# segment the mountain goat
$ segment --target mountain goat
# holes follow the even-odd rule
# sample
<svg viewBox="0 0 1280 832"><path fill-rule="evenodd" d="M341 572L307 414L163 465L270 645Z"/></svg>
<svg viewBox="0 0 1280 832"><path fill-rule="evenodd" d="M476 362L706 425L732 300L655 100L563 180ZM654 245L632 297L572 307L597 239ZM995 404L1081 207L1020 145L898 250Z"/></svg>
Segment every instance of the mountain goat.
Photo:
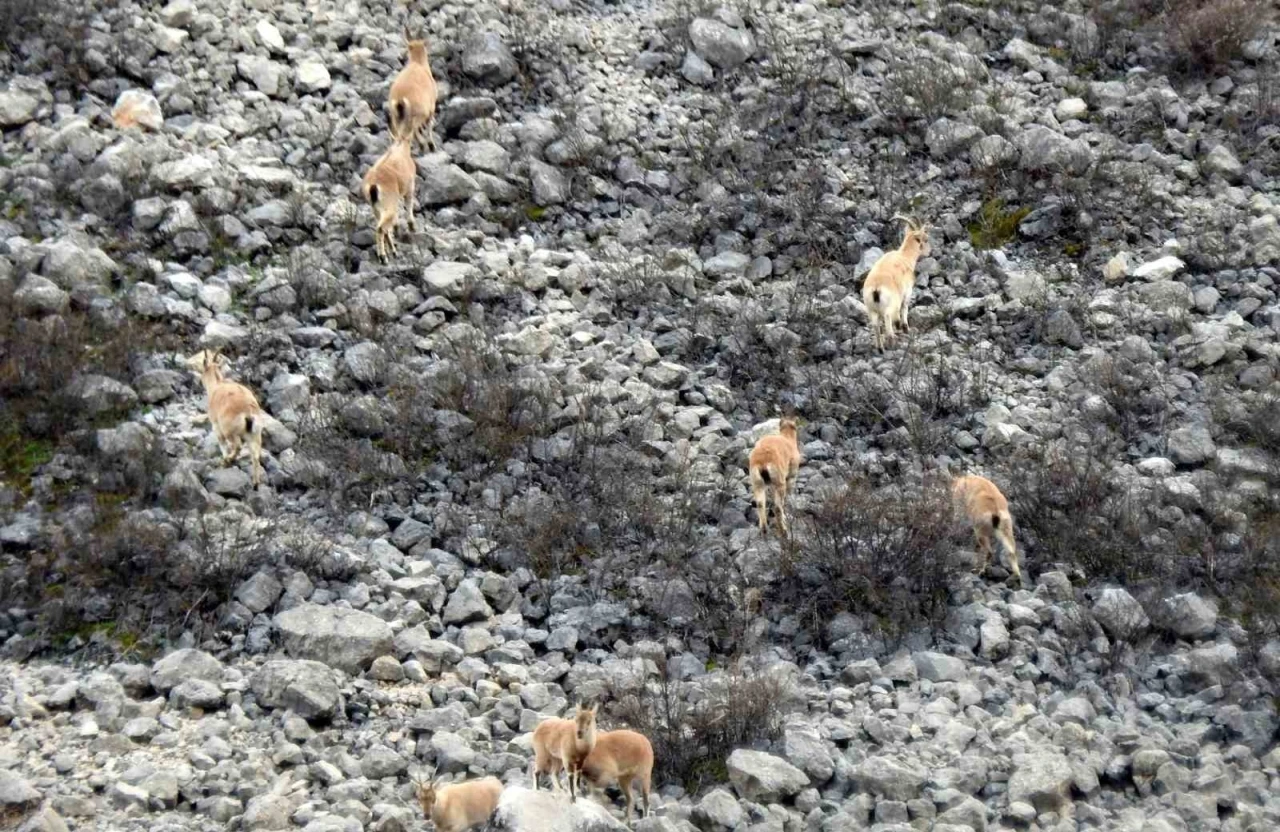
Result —
<svg viewBox="0 0 1280 832"><path fill-rule="evenodd" d="M952 495L957 506L966 516L972 525L982 562L978 573L984 573L991 556L993 536L1001 542L1006 552L1010 570L1021 586L1023 582L1013 532L1013 522L1006 499L997 486L988 479L977 475L964 475L952 481Z"/></svg>
<svg viewBox="0 0 1280 832"><path fill-rule="evenodd" d="M886 337L891 344L895 338L895 325L900 319L904 333L909 331L909 306L915 283L915 271L917 263L928 241L928 228L913 219L896 214L892 219L901 219L907 226L902 242L898 249L886 253L879 258L866 277L862 290L862 299L867 310L876 347L883 353Z"/></svg>
<svg viewBox="0 0 1280 832"><path fill-rule="evenodd" d="M754 500L757 507L758 521L761 532L767 532L768 505L767 492L771 492L778 515L780 528L784 534L788 533L788 524L785 508L787 494L797 474L801 458L797 440L797 420L791 416L781 419L778 433L764 436L757 441L749 455L749 476Z"/></svg>

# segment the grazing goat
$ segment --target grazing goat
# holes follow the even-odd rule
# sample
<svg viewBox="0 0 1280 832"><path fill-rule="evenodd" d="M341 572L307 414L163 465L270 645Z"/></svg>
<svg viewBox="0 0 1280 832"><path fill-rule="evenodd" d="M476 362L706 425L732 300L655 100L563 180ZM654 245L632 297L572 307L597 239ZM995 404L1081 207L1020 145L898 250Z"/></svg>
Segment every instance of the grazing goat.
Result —
<svg viewBox="0 0 1280 832"><path fill-rule="evenodd" d="M615 783L624 794L626 802L625 817L626 823L630 828L633 803L632 786L638 781L643 801L643 818L649 815L649 801L654 755L651 743L645 736L635 731L625 729L598 733L594 747L582 763L582 774L589 784L602 789Z"/></svg>
<svg viewBox="0 0 1280 832"><path fill-rule="evenodd" d="M405 33L408 55L406 64L393 81L388 100L391 135L395 138L411 141L425 138L429 150L435 150L434 127L438 91L436 82L431 71L425 39L411 39L407 27Z"/></svg>
<svg viewBox="0 0 1280 832"><path fill-rule="evenodd" d="M416 777L412 780L416 796L426 818L432 821L437 832L465 832L487 823L496 809L504 785L494 777L441 786L420 777Z"/></svg>
<svg viewBox="0 0 1280 832"><path fill-rule="evenodd" d="M252 482L256 488L261 482L262 468L261 463L262 435L266 419L264 411L253 392L243 385L225 379L223 371L226 359L216 351L203 350L185 360L188 368L199 373L207 396L207 419L212 425L223 456L224 466L235 461L245 437L249 439L252 462Z"/></svg>
<svg viewBox="0 0 1280 832"><path fill-rule="evenodd" d="M1004 545L1011 573L1023 584L1013 532L1013 522L1006 499L996 485L986 478L976 475L967 475L955 479L952 483L952 494L957 507L963 511L972 525L982 561L978 574L984 573L991 556L993 535Z"/></svg>
<svg viewBox="0 0 1280 832"><path fill-rule="evenodd" d="M909 331L909 306L915 283L915 267L928 241L928 229L916 221L901 215L895 215L893 219L901 219L908 225L900 247L881 256L873 266L863 283L862 296L868 314L877 350L884 351L886 333L890 344L895 338L895 325L900 319L904 333Z"/></svg>
<svg viewBox="0 0 1280 832"><path fill-rule="evenodd" d="M377 254L383 262L396 253L395 228L402 202L407 213L407 223L412 234L416 229L414 214L415 203L416 165L411 154L408 139L394 139L392 145L375 163L365 175L363 181L363 194L373 210L375 222L375 240Z"/></svg>
<svg viewBox="0 0 1280 832"><path fill-rule="evenodd" d="M797 423L795 418L788 417L781 420L778 433L760 437L749 455L749 475L753 497L757 507L758 521L761 532L767 532L768 505L766 489L771 491L783 534L788 534L788 524L785 508L787 494L797 473L801 458L797 441Z"/></svg>
<svg viewBox="0 0 1280 832"><path fill-rule="evenodd" d="M535 756L531 768L532 789L537 790L537 775L546 772L551 780L553 790L560 790L559 773L562 768L566 770L571 798L576 798L577 782L582 761L591 751L597 742L596 721L597 705L588 708L579 703L573 720L552 718L540 723L533 732L532 742Z"/></svg>

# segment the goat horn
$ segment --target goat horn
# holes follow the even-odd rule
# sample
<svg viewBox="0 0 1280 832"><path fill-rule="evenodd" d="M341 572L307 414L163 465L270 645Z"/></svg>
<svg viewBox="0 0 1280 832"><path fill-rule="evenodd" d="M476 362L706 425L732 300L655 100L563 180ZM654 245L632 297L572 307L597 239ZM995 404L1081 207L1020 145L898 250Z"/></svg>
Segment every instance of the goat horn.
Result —
<svg viewBox="0 0 1280 832"><path fill-rule="evenodd" d="M905 215L898 213L900 214L895 214L891 217L891 221L894 220L900 220L906 223L910 227L914 227L915 225L914 221L909 217Z"/></svg>

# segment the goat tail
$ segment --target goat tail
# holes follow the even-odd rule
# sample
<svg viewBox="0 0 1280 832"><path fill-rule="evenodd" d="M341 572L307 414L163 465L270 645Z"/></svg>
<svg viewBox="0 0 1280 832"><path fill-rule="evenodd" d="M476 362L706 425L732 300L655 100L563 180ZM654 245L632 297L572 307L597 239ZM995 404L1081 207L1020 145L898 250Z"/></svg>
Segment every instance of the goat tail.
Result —
<svg viewBox="0 0 1280 832"><path fill-rule="evenodd" d="M251 414L246 414L244 417L244 426L246 434L251 434L255 433L255 417ZM260 431L262 426L260 422L256 425Z"/></svg>
<svg viewBox="0 0 1280 832"><path fill-rule="evenodd" d="M1000 528L1001 515L998 513L992 513L992 528L996 529Z"/></svg>
<svg viewBox="0 0 1280 832"><path fill-rule="evenodd" d="M376 184L372 184L368 190L368 199L371 205L376 206L379 200L379 186Z"/></svg>
<svg viewBox="0 0 1280 832"><path fill-rule="evenodd" d="M400 126L407 120L407 102L403 99L393 102L391 131L394 137L398 137Z"/></svg>
<svg viewBox="0 0 1280 832"><path fill-rule="evenodd" d="M767 485L772 484L771 476L769 467L766 465L757 469L760 478L763 483Z"/></svg>
<svg viewBox="0 0 1280 832"><path fill-rule="evenodd" d="M872 295L873 303L878 306L881 302L881 289L873 289Z"/></svg>

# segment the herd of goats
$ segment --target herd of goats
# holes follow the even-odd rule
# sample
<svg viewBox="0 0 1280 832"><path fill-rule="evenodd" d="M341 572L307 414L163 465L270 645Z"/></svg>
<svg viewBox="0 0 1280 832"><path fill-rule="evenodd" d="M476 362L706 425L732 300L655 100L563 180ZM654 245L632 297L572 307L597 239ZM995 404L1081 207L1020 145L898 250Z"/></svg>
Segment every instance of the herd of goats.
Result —
<svg viewBox="0 0 1280 832"><path fill-rule="evenodd" d="M532 733L531 783L536 790L539 774L548 774L554 791L563 791L559 774L566 771L570 799L574 799L584 776L588 785L600 788L615 784L625 795L627 824L631 824L634 785L638 784L647 816L654 754L647 737L632 730L596 731L596 708L579 704L573 719L547 718ZM391 85L388 104L392 145L363 177L362 190L374 213L376 252L384 262L396 253L395 231L402 202L412 233L416 166L410 146L417 140L433 148L437 89L423 38L411 38L406 30L408 60ZM223 453L223 464L233 464L246 440L251 451L252 484L257 488L262 478L261 449L266 415L252 390L225 377L226 358L214 350L203 350L187 359L187 366L200 376L207 395L207 416ZM909 332L908 309L915 283L915 266L928 244L928 227L910 217L894 216L907 224L901 246L882 255L869 272L861 291L878 351L894 341L896 325ZM785 503L802 461L795 417L781 418L778 432L761 437L751 450L748 463L749 479L761 533L768 533L768 502L772 499L782 535L789 534ZM994 483L978 475L964 475L951 481L954 503L972 525L981 559L979 572L985 571L996 539L1003 547L1011 574L1022 582L1008 501ZM490 777L446 786L415 777L414 787L424 812L440 832L462 832L485 823L494 813L504 785Z"/></svg>

